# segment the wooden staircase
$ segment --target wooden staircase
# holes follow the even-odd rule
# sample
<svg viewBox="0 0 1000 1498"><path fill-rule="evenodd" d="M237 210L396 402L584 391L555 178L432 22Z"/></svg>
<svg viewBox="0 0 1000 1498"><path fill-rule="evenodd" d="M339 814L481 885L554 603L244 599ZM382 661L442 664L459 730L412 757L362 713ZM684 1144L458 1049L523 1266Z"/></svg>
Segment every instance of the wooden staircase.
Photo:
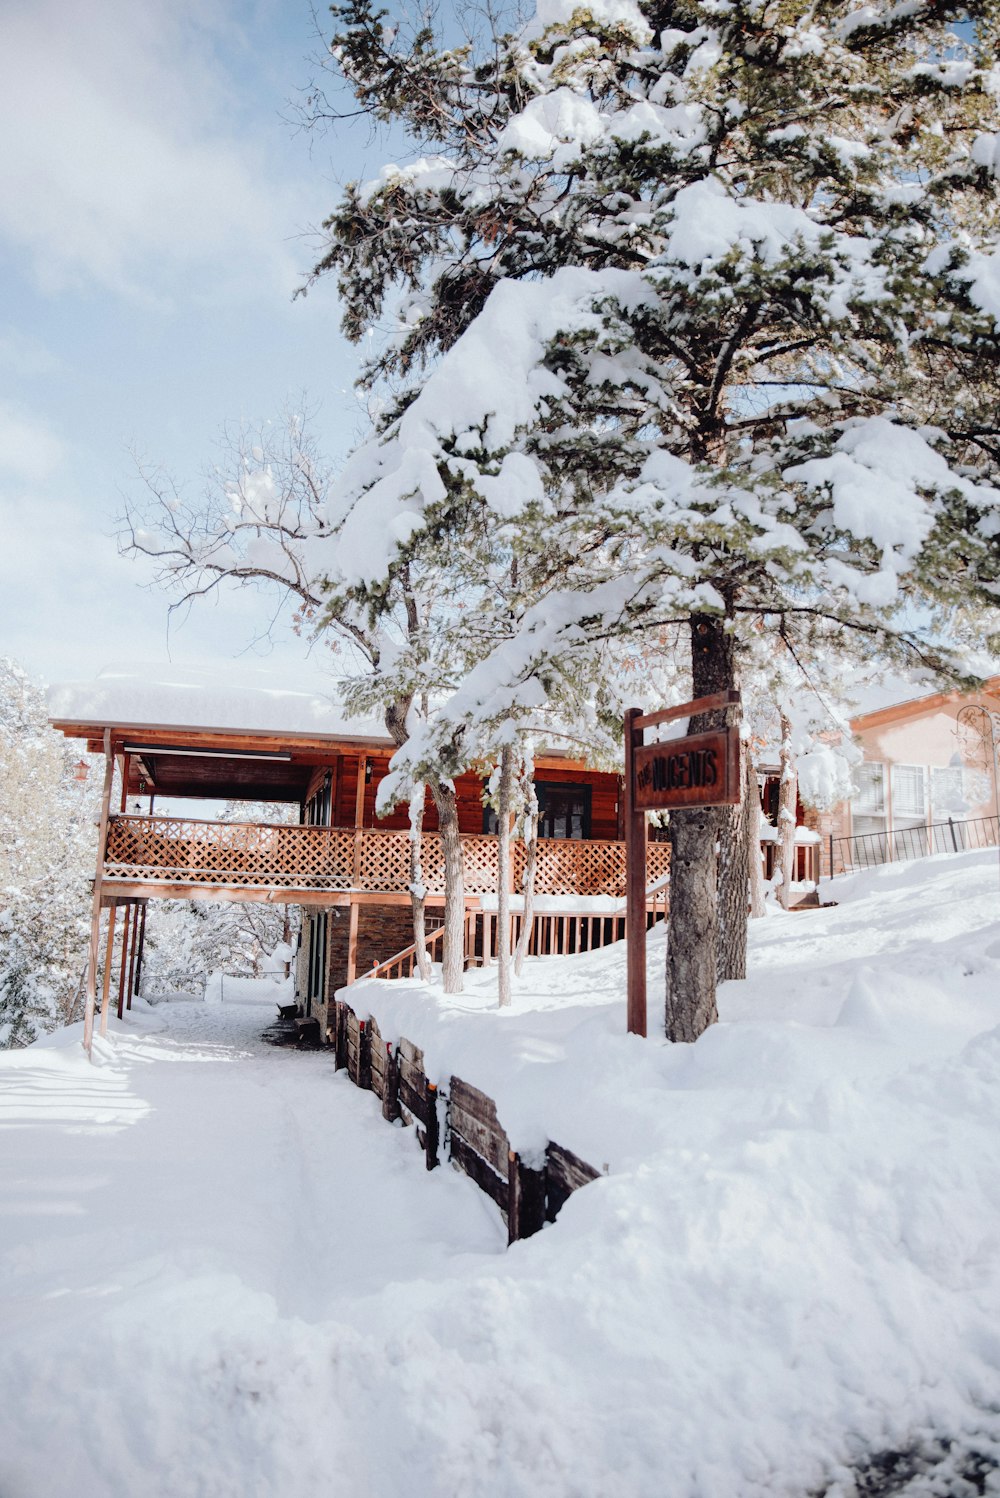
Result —
<svg viewBox="0 0 1000 1498"><path fill-rule="evenodd" d="M620 900L609 910L588 911L577 906L561 910L548 908L533 914L527 954L535 956L564 956L596 950L625 939L625 900ZM496 958L498 946L498 918L495 912L476 907L466 909L464 928L464 964L467 969L474 966L489 967ZM394 979L413 976L417 969L417 948L413 943L354 979ZM669 887L667 878L661 878L647 888L646 915L647 930L668 916ZM425 945L431 961L440 960L444 929L442 925L427 933ZM511 913L511 951L520 938L524 919L522 911Z"/></svg>

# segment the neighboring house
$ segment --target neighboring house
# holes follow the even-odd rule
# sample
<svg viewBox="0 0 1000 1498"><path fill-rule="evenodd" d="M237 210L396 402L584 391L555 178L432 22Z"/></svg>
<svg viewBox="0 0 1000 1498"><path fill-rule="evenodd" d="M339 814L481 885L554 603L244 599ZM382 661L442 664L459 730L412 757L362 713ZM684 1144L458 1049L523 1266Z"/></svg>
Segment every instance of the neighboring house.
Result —
<svg viewBox="0 0 1000 1498"><path fill-rule="evenodd" d="M49 694L52 726L119 768L117 807L106 802L106 831L98 857L94 911L108 911L108 952L117 910L128 927L115 991L120 1009L138 985L147 904L156 898L297 903L305 913L296 976L299 1005L326 1033L328 1004L337 988L395 958L412 942L409 884L409 820L406 806L379 820L375 814L376 792L394 748L379 724L349 719L332 703L310 692L236 685L205 672L107 672L94 683L57 687ZM625 879L619 779L552 751L535 756L540 816L533 951L584 951L622 935ZM495 951L497 844L483 800L484 778L470 771L455 780L465 860L467 959L488 962ZM293 803L299 808L298 825L223 822L194 814L193 801L221 802L230 799ZM445 888L434 806L428 796L423 851L429 930L439 924ZM649 842L646 883L661 885L667 870L667 845ZM516 843L513 888L519 890L524 845ZM649 898L650 917L663 913L664 895L660 889Z"/></svg>
<svg viewBox="0 0 1000 1498"><path fill-rule="evenodd" d="M998 811L995 764L1000 735L1000 677L992 677L974 694L946 691L889 702L859 713L850 723L864 759L855 769L855 796L828 813L807 812L805 821L821 835L821 872L828 874L885 862L996 844L998 839Z"/></svg>

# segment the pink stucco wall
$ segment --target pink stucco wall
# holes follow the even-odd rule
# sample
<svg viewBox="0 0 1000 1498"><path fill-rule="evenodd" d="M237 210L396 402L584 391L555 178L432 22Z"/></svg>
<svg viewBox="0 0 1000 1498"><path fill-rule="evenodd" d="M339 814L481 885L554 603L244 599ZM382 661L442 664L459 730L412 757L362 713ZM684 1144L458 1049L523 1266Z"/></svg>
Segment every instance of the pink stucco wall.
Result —
<svg viewBox="0 0 1000 1498"><path fill-rule="evenodd" d="M991 817L999 812L989 763L990 746L975 765L976 742L961 730L957 720L960 709L971 703L1000 714L1000 691L991 690L943 701L938 697L928 698L926 709L917 711L914 703L901 703L892 717L887 712L867 715L855 722L856 738L866 762L883 764L886 768L886 797L889 829L897 825L892 804L892 766L923 766L928 796L927 823L940 823L956 813L935 807L932 770L956 767L958 756L967 770L980 772L966 778L968 809L959 815L967 819ZM812 815L806 819L824 839L823 873L829 873L829 837L839 838L851 836L855 829L850 803L843 803L831 811ZM967 790L979 780L983 794L974 798ZM839 861L835 848L835 868ZM1000 742L1000 724L996 733Z"/></svg>

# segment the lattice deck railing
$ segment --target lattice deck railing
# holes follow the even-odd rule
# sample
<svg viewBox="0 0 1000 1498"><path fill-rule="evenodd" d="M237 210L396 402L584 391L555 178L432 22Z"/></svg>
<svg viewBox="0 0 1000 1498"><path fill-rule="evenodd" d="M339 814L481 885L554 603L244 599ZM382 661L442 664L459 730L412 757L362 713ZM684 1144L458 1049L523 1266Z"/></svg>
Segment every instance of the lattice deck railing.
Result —
<svg viewBox="0 0 1000 1498"><path fill-rule="evenodd" d="M405 893L409 884L409 834L402 832L216 822L187 819L120 815L109 823L103 878L133 883L327 891ZM540 895L624 895L625 886L625 844L615 841L539 840L535 891ZM465 835L463 841L466 893L496 893L497 843L493 836ZM422 846L424 883L430 895L444 893L444 862L438 835L426 834ZM647 850L647 884L663 877L668 869L668 845L651 843ZM512 848L515 889L521 888L526 849L517 841Z"/></svg>
<svg viewBox="0 0 1000 1498"><path fill-rule="evenodd" d="M350 890L354 868L354 839L350 831L287 825L228 823L161 817L121 816L115 817L109 824L104 877L113 880L285 889Z"/></svg>

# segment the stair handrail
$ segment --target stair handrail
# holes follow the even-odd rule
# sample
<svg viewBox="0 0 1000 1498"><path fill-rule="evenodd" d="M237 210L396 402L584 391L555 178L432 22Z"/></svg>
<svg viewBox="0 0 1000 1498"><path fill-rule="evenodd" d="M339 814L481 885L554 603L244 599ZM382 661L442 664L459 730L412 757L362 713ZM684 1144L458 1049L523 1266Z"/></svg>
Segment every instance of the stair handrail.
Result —
<svg viewBox="0 0 1000 1498"><path fill-rule="evenodd" d="M353 982L387 976L389 970L401 965L409 959L411 963L409 976L413 974L418 944L414 942L383 962L373 964L372 968L356 976ZM463 954L467 965L470 952L471 925L477 913L475 909L466 909L464 923ZM442 924L425 937L424 945L429 957L431 947L443 941L445 926Z"/></svg>

